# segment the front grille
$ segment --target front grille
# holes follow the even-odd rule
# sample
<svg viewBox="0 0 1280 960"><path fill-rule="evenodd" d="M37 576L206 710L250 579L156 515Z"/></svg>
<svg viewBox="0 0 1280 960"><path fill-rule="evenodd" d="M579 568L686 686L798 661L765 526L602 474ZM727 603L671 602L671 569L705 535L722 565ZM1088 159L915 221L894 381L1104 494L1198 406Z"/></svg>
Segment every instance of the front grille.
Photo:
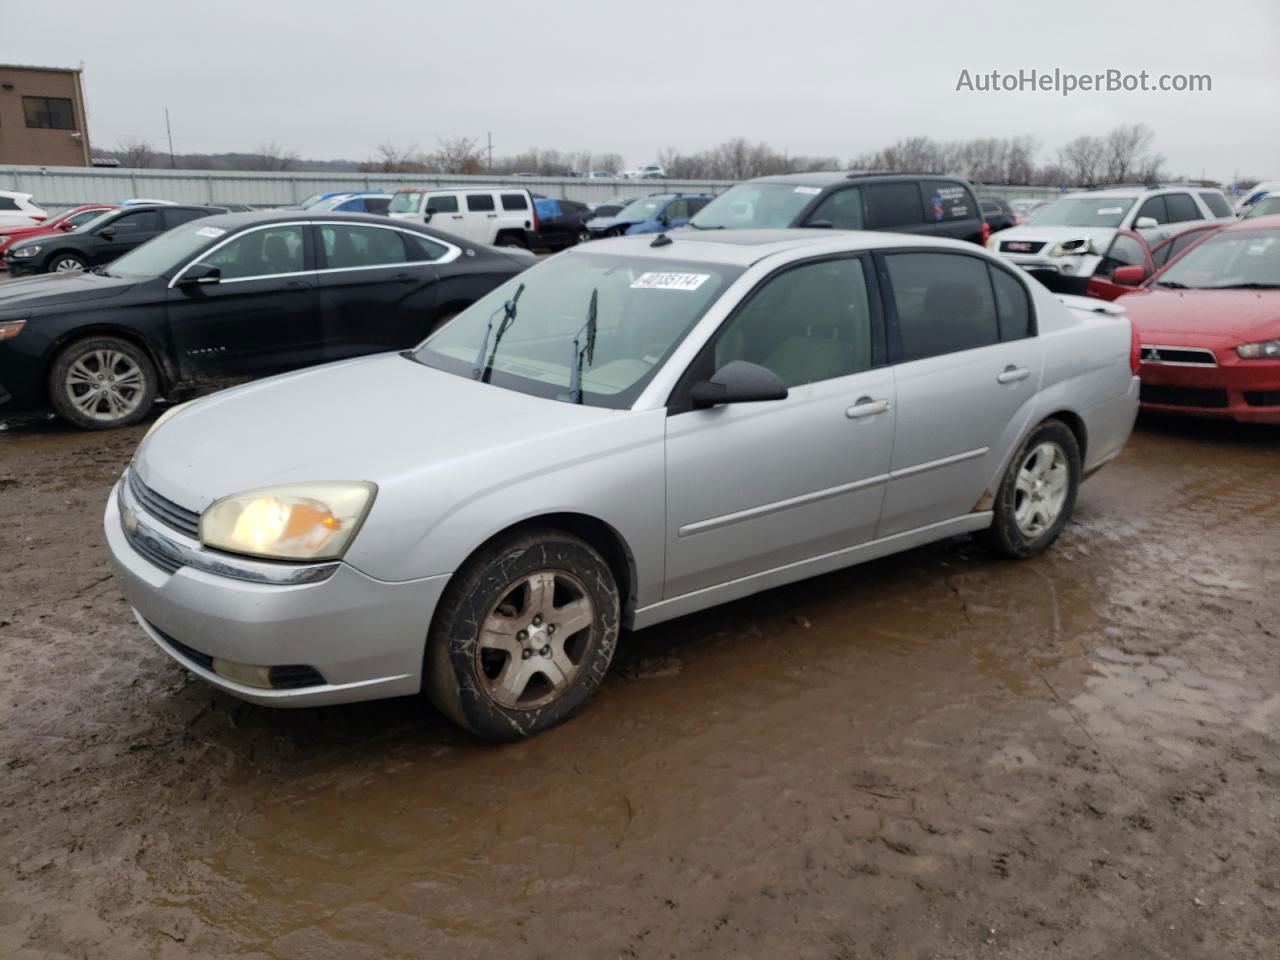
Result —
<svg viewBox="0 0 1280 960"><path fill-rule="evenodd" d="M1217 366L1217 358L1213 351L1205 348L1183 347L1167 347L1155 345L1142 345L1141 350L1141 358L1144 363L1174 365L1194 365Z"/></svg>
<svg viewBox="0 0 1280 960"><path fill-rule="evenodd" d="M131 468L128 472L128 481L131 491L141 507L149 514L157 518L168 526L193 539L199 539L199 514L183 507L164 497L152 490L142 482L135 470Z"/></svg>
<svg viewBox="0 0 1280 960"><path fill-rule="evenodd" d="M135 551L151 563L169 574L173 574L184 565L180 562L175 560L171 557L156 550L152 545L150 541L143 537L125 530L126 538Z"/></svg>
<svg viewBox="0 0 1280 960"><path fill-rule="evenodd" d="M1140 393L1140 399L1143 403L1205 408L1224 408L1228 406L1228 396L1225 390L1148 385L1143 383Z"/></svg>
<svg viewBox="0 0 1280 960"><path fill-rule="evenodd" d="M1000 252L1010 253L1033 254L1040 252L1046 244L1044 242L1011 240L1013 241L1002 241L999 246Z"/></svg>
<svg viewBox="0 0 1280 960"><path fill-rule="evenodd" d="M1247 404L1253 406L1280 406L1280 391L1244 391L1244 397Z"/></svg>

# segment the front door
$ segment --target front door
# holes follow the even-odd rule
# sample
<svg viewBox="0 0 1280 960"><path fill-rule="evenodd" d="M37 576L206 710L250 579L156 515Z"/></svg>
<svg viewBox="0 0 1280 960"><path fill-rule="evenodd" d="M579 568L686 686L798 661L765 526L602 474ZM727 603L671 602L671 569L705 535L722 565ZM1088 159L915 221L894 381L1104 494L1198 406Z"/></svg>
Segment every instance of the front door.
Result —
<svg viewBox="0 0 1280 960"><path fill-rule="evenodd" d="M876 537L884 537L956 518L972 511L989 509L995 491L989 487L1004 457L1024 431L1042 374L1041 345L1034 333L1029 293L1021 277L977 254L923 251L877 255L881 278L887 288L890 351L894 366L897 412L890 479Z"/></svg>
<svg viewBox="0 0 1280 960"><path fill-rule="evenodd" d="M1118 231L1088 282L1085 295L1101 299L1113 300L1134 290L1134 285L1124 285L1114 282L1112 276L1116 268L1124 266L1142 266L1145 272L1144 279L1150 276L1153 271L1152 253L1139 235L1128 231Z"/></svg>
<svg viewBox="0 0 1280 960"><path fill-rule="evenodd" d="M126 212L93 231L88 251L90 267L106 264L147 241L159 235L164 229L159 208L150 207Z"/></svg>
<svg viewBox="0 0 1280 960"><path fill-rule="evenodd" d="M892 450L895 409L892 372L879 363L882 347L869 260L847 257L795 265L766 279L731 316L696 363L711 372L734 360L747 360L776 372L790 388L787 399L676 412L667 419L667 599L871 540L879 517Z"/></svg>

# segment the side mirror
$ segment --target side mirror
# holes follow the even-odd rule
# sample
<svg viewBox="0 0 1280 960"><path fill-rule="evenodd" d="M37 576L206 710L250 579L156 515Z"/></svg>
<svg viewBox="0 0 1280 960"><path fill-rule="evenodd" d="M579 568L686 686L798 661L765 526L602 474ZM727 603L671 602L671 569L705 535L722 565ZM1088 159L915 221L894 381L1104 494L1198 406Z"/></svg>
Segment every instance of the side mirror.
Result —
<svg viewBox="0 0 1280 960"><path fill-rule="evenodd" d="M691 389L691 399L696 407L706 408L724 404L780 400L788 397L788 389L783 381L774 372L756 364L741 360L729 362L719 369L709 380L696 382Z"/></svg>
<svg viewBox="0 0 1280 960"><path fill-rule="evenodd" d="M1152 217L1139 217L1135 222L1134 227L1139 230L1155 228L1159 226L1158 222Z"/></svg>
<svg viewBox="0 0 1280 960"><path fill-rule="evenodd" d="M1112 273L1112 281L1119 285L1136 287L1142 284L1148 275L1145 267L1134 265L1115 267Z"/></svg>
<svg viewBox="0 0 1280 960"><path fill-rule="evenodd" d="M423 223L430 223L435 211L429 209L424 212L423 217Z"/></svg>
<svg viewBox="0 0 1280 960"><path fill-rule="evenodd" d="M115 235L115 228L109 225L102 228L98 231L98 235L104 239L109 241L113 239Z"/></svg>
<svg viewBox="0 0 1280 960"><path fill-rule="evenodd" d="M189 268L180 279L178 285L187 286L219 283L221 279L221 272L219 267L203 263L196 263Z"/></svg>
<svg viewBox="0 0 1280 960"><path fill-rule="evenodd" d="M64 232L70 232L74 230L76 226L66 221L64 221L58 224L58 229Z"/></svg>

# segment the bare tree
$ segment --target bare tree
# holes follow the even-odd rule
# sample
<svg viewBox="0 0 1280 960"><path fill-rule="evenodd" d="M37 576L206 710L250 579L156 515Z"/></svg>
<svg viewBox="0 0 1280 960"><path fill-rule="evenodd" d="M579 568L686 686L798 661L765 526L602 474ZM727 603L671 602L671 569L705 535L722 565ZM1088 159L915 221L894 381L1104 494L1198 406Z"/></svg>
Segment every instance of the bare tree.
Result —
<svg viewBox="0 0 1280 960"><path fill-rule="evenodd" d="M439 172L457 174L478 174L484 172L484 160L476 139L467 137L455 137L450 139L440 141L440 147L431 159L432 165L437 167Z"/></svg>
<svg viewBox="0 0 1280 960"><path fill-rule="evenodd" d="M148 168L154 165L156 157L155 151L149 142L140 138L129 138L120 142L117 152L123 166L129 168Z"/></svg>
<svg viewBox="0 0 1280 960"><path fill-rule="evenodd" d="M287 150L275 141L259 143L255 148L255 152L246 162L247 169L256 170L281 172L291 170L297 167L299 160L298 154L293 151Z"/></svg>
<svg viewBox="0 0 1280 960"><path fill-rule="evenodd" d="M1066 179L1078 185L1085 185L1098 183L1105 172L1106 146L1103 140L1095 136L1083 135L1072 140L1059 150L1059 162L1068 175Z"/></svg>
<svg viewBox="0 0 1280 960"><path fill-rule="evenodd" d="M389 141L384 141L375 147L375 157L359 165L361 172L392 173L426 172L428 167L425 159L417 144L402 146Z"/></svg>
<svg viewBox="0 0 1280 960"><path fill-rule="evenodd" d="M1142 124L1130 124L1117 127L1108 133L1105 140L1105 155L1106 177L1109 182L1118 183L1127 181L1138 174L1138 168L1146 164L1149 159L1145 153L1153 138L1152 130Z"/></svg>

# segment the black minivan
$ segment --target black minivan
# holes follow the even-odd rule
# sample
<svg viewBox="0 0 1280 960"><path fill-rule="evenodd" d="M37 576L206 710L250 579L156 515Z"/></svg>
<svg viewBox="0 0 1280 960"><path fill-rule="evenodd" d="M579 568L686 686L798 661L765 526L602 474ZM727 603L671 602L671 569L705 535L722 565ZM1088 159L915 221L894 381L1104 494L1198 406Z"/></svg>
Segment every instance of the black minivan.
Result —
<svg viewBox="0 0 1280 960"><path fill-rule="evenodd" d="M971 185L962 178L944 175L893 173L823 172L760 177L736 185L717 197L689 221L692 229L750 229L798 227L889 231L950 238L984 244L987 234L981 209Z"/></svg>

